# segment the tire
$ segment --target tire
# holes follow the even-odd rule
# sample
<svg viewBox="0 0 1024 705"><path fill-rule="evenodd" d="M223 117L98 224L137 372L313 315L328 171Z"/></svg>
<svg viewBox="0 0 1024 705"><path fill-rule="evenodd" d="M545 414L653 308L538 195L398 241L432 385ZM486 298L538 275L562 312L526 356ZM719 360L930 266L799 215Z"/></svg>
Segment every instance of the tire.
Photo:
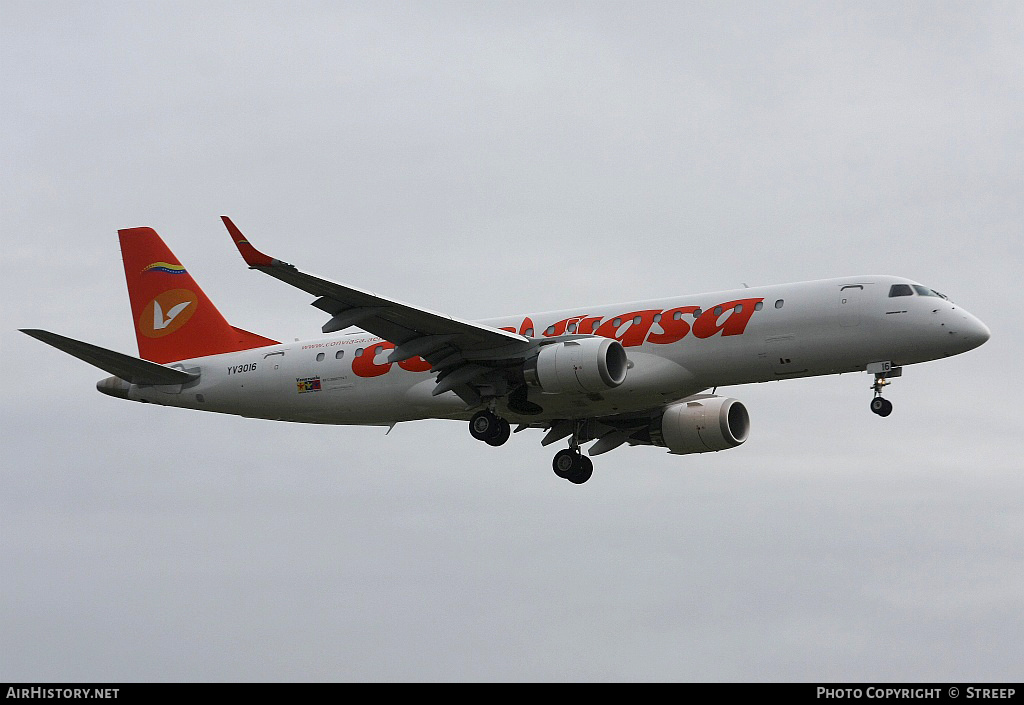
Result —
<svg viewBox="0 0 1024 705"><path fill-rule="evenodd" d="M576 458L579 454L570 449L564 449L555 454L552 464L553 469L556 475L563 479L568 479L573 470L576 466Z"/></svg>
<svg viewBox="0 0 1024 705"><path fill-rule="evenodd" d="M575 484L582 484L586 482L592 477L593 471L593 464L589 457L579 455L577 465L566 479Z"/></svg>
<svg viewBox="0 0 1024 705"><path fill-rule="evenodd" d="M879 416L883 417L887 417L892 413L893 409L892 403L887 400L882 399L883 403L881 410L877 412Z"/></svg>
<svg viewBox="0 0 1024 705"><path fill-rule="evenodd" d="M498 418L497 421L498 421L494 435L485 439L486 443L492 446L497 447L502 445L509 440L511 433L511 429L510 425L506 420Z"/></svg>
<svg viewBox="0 0 1024 705"><path fill-rule="evenodd" d="M500 425L498 417L488 411L481 411L474 415L469 422L470 433L476 440L487 441L492 438L497 434Z"/></svg>
<svg viewBox="0 0 1024 705"><path fill-rule="evenodd" d="M886 404L889 404L890 411L891 413L891 405L884 398L880 397L875 397L870 403L870 408L872 412L879 415L884 415L882 413L886 406Z"/></svg>

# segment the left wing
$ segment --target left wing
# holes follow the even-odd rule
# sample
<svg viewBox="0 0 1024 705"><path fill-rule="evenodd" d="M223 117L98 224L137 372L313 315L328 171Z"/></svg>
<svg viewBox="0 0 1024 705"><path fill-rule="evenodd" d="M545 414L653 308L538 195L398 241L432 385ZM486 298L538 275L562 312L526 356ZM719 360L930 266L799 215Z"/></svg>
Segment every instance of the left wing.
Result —
<svg viewBox="0 0 1024 705"><path fill-rule="evenodd" d="M321 328L325 334L356 326L397 345L387 361L397 363L420 355L431 364L431 370L438 373L438 384L433 393L453 390L471 406L479 403L478 383L495 383L495 372L515 361L522 361L542 342L514 333L433 312L353 287L328 281L299 270L293 265L264 254L254 247L227 216L221 217L241 255L250 268L258 270L318 297L312 304L333 317ZM543 343L555 342L546 338Z"/></svg>

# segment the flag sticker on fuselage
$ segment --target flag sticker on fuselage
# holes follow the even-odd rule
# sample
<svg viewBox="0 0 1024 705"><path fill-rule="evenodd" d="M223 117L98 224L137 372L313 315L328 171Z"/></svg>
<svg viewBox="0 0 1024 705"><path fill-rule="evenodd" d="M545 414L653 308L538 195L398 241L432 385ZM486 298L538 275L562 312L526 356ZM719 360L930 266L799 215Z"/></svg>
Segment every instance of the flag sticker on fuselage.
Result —
<svg viewBox="0 0 1024 705"><path fill-rule="evenodd" d="M321 391L321 381L318 375L317 377L297 378L297 393L317 392Z"/></svg>

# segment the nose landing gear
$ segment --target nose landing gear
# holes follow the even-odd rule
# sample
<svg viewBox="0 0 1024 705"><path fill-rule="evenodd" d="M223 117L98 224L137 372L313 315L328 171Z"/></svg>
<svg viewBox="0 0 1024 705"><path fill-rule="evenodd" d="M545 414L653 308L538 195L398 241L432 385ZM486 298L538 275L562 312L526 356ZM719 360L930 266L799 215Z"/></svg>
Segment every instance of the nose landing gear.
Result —
<svg viewBox="0 0 1024 705"><path fill-rule="evenodd" d="M871 388L874 392L874 397L870 403L870 408L872 412L882 417L886 417L893 412L893 404L881 396L884 387L891 383L889 378L901 376L902 372L901 367L893 366L888 362L874 363L867 366L867 372L874 372L874 381Z"/></svg>
<svg viewBox="0 0 1024 705"><path fill-rule="evenodd" d="M892 403L880 396L877 396L872 400L870 405L871 411L880 416L885 417L891 414L893 409Z"/></svg>

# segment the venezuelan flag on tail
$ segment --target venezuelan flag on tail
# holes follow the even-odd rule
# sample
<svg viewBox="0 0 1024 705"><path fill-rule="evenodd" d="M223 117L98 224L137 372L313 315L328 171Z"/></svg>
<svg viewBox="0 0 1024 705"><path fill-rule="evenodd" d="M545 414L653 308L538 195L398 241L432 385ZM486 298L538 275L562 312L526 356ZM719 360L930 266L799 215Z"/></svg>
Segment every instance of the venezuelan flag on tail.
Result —
<svg viewBox="0 0 1024 705"><path fill-rule="evenodd" d="M229 324L154 230L143 227L118 231L140 357L153 362L163 363L273 345L278 342L243 330Z"/></svg>

